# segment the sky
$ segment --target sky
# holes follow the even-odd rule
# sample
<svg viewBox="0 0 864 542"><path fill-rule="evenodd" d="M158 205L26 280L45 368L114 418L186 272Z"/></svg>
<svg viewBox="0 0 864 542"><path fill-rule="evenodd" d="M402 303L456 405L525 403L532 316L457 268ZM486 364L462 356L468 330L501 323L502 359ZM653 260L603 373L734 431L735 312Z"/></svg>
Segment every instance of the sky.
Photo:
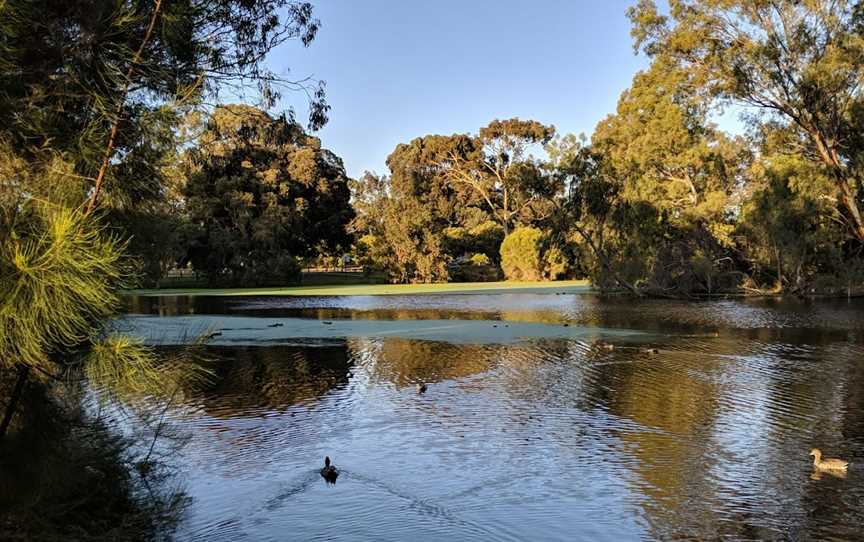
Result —
<svg viewBox="0 0 864 542"><path fill-rule="evenodd" d="M312 0L322 26L315 41L306 49L298 42L285 43L272 53L268 61L271 70L298 78L310 76L326 81L328 101L332 107L328 125L317 133L324 146L343 158L349 176L358 177L366 170L388 174L385 161L396 145L424 135L475 132L492 120L517 117L555 125L559 133L592 133L597 122L615 110L619 94L629 86L635 72L648 66L645 56L634 54L626 10L633 2L625 0ZM279 107L294 107L302 120L306 111L304 95L287 92Z"/></svg>

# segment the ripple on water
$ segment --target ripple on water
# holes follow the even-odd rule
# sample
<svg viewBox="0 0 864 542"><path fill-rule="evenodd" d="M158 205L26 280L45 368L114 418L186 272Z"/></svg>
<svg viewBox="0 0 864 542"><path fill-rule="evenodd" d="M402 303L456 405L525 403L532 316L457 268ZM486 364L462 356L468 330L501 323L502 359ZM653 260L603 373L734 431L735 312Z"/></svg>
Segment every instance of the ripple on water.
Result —
<svg viewBox="0 0 864 542"><path fill-rule="evenodd" d="M861 303L806 303L731 301L698 303L604 300L591 296L520 295L397 297L240 299L204 307L213 319L227 313L254 325L231 326L239 336L261 328L280 334L288 327L266 328L273 321L328 320L422 330L424 323L465 327L453 336L339 333L267 344L226 343L209 349L217 360L214 381L204 390L188 392L174 416L193 436L179 463L194 503L178 534L182 540L329 540L548 539L552 540L713 539L859 539L864 515L864 479L854 469L846 479L811 479L807 453L814 444L864 465L864 378ZM544 330L516 341L470 339L477 325L494 335L523 325ZM335 486L327 486L316 472L326 454L343 470ZM190 320L166 318L165 325L187 326ZM611 351L597 346L599 337L615 346ZM427 382L428 392L418 395L415 383Z"/></svg>

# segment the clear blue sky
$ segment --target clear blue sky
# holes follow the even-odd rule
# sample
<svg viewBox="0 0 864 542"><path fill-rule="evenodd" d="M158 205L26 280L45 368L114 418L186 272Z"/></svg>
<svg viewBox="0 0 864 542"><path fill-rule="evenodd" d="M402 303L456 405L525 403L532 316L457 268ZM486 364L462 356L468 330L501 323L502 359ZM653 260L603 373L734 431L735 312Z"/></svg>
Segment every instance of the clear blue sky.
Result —
<svg viewBox="0 0 864 542"><path fill-rule="evenodd" d="M473 132L495 118L521 117L555 125L560 133L591 133L597 122L614 110L619 95L630 83L634 73L648 64L644 56L634 56L625 10L633 2L626 0L431 0L313 0L322 27L316 40L306 50L297 42L278 48L269 59L270 68L280 73L289 67L294 78L310 75L327 81L328 100L332 107L330 123L317 134L326 146L344 159L349 175L358 177L365 169L387 174L385 159L397 144L423 135ZM286 95L282 106L293 105L302 119L305 112L305 98L296 94Z"/></svg>

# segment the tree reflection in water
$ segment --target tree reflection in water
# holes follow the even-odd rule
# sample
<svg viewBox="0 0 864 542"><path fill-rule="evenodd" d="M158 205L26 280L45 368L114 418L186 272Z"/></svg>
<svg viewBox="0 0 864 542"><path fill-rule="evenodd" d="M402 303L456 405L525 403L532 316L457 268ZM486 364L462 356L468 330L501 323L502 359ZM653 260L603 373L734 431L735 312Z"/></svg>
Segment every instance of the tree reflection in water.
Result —
<svg viewBox="0 0 864 542"><path fill-rule="evenodd" d="M217 519L230 518L235 532L267 537L291 528L307 537L338 537L339 531L305 521L324 507L336 507L359 531L396 536L417 528L441 537L462 535L560 538L563 532L599 539L738 539L857 538L864 515L864 486L854 470L864 454L864 386L862 320L852 305L795 306L746 302L691 303L602 301L580 297L565 308L539 308L531 321L651 331L639 337L601 336L616 348L599 349L590 336L479 344L418 340L395 336L298 341L294 344L210 348L218 360L215 379L205 392L189 394L185 412L194 438L187 456L188 478L199 483L196 518L185 526L189 533L220 533ZM442 309L351 309L334 306L297 309L314 318L448 319ZM817 445L853 462L848 477L813 477L807 451ZM477 314L507 316L498 326L522 319L524 313L495 297L486 312L470 299ZM320 463L325 454L339 460L339 485L321 493ZM426 394L416 394L417 382L429 383Z"/></svg>

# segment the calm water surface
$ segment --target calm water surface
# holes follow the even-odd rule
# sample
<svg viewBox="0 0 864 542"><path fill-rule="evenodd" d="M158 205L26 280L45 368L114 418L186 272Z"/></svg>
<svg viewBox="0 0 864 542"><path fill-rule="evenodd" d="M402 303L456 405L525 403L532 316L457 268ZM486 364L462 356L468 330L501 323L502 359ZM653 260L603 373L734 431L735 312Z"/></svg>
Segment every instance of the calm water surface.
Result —
<svg viewBox="0 0 864 542"><path fill-rule="evenodd" d="M192 438L177 461L182 480L193 501L177 535L183 540L452 540L823 539L855 540L864 537L864 302L719 301L699 303L599 299L590 295L553 294L274 298L130 298L129 316L117 325L139 331L164 348L204 331L221 333L209 342L217 374L205 390L188 395L171 416ZM848 477L814 476L807 453L812 446L852 461ZM317 473L326 454L342 470L336 485L327 485ZM418 396L415 383L428 382L428 392ZM598 339L616 345L611 351L598 347Z"/></svg>

